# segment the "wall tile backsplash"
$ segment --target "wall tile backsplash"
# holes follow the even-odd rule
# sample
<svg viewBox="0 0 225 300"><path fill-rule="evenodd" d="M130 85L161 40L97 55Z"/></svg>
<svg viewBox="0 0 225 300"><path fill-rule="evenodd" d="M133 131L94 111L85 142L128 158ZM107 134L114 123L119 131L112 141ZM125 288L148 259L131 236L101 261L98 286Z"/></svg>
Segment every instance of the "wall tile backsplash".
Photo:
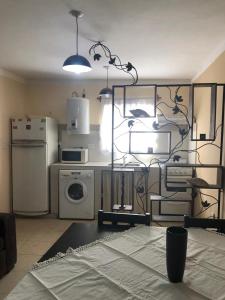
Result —
<svg viewBox="0 0 225 300"><path fill-rule="evenodd" d="M101 144L100 125L90 125L90 134L69 134L66 129L66 125L59 125L59 139L60 147L63 148L79 147L88 148L89 152L89 162L111 162L111 153L102 149ZM180 136L177 130L173 130L172 141L172 149L176 144L176 143L180 141ZM142 161L149 160L149 155L135 155ZM187 149L188 145L187 138L181 148ZM186 152L181 152L180 154L184 159L188 158ZM168 155L161 155L157 158L168 158ZM137 162L133 157L129 157L127 163L131 158L132 162ZM172 130L169 127L168 130ZM154 157L158 157L155 154ZM111 149L111 146L108 148Z"/></svg>
<svg viewBox="0 0 225 300"><path fill-rule="evenodd" d="M111 160L111 153L106 151L101 150L100 126L96 125L91 125L90 128L90 134L76 134L72 135L67 133L66 126L62 125L60 125L59 129L60 135L59 133L60 140L59 138L60 146L63 148L79 147L88 148L89 152L89 161L94 162L110 162Z"/></svg>

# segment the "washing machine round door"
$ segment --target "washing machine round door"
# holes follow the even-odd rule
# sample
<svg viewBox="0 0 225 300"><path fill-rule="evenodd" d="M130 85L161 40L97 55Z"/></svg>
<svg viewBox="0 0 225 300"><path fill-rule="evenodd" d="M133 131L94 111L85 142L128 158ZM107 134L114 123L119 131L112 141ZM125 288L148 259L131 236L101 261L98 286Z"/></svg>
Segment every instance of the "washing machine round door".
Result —
<svg viewBox="0 0 225 300"><path fill-rule="evenodd" d="M65 191L67 199L71 202L75 204L84 201L87 197L87 188L85 184L82 181L76 180L68 184Z"/></svg>

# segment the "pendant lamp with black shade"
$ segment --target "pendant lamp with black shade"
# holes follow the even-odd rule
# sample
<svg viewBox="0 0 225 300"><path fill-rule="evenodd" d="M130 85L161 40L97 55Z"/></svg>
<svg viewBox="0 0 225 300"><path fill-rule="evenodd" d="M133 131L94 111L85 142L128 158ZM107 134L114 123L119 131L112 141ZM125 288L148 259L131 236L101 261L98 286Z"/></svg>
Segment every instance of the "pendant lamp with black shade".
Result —
<svg viewBox="0 0 225 300"><path fill-rule="evenodd" d="M107 80L106 84L107 83L105 88L101 89L99 93L99 98L102 99L104 98L108 98L112 97L112 88L111 90L108 86L108 72L109 66L104 66L104 67L107 71Z"/></svg>
<svg viewBox="0 0 225 300"><path fill-rule="evenodd" d="M84 57L78 54L78 32L79 34L78 27L78 18L82 17L83 15L82 11L72 10L71 9L70 14L76 18L76 54L71 56L66 59L63 65L63 70L71 72L78 74L85 72L88 72L92 70L91 66L88 60Z"/></svg>

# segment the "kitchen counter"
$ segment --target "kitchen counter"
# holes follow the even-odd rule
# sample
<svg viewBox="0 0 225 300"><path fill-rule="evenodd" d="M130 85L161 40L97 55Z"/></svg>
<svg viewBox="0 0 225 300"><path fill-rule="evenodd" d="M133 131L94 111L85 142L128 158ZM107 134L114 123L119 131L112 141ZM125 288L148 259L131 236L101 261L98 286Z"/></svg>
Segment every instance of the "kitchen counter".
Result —
<svg viewBox="0 0 225 300"><path fill-rule="evenodd" d="M70 169L70 167L75 168L90 168L88 167L95 168L106 168L104 167L110 168L109 164L111 163L109 162L95 162L79 163L81 164L75 163L77 164L71 163L64 163L59 162L52 164L52 166L59 167L62 169L65 167L65 168Z"/></svg>
<svg viewBox="0 0 225 300"><path fill-rule="evenodd" d="M64 163L58 162L53 164L50 166L60 167L60 169L63 169L64 167L67 169L75 168L77 169L81 168L81 169L85 168L104 169L111 169L111 162L95 162L79 163L81 164L75 163L77 164L71 163ZM114 163L114 168L119 169L124 169L131 168L137 171L145 167L145 165L144 164L128 163L123 166L122 164ZM156 164L151 167L152 168L158 168L158 165Z"/></svg>
<svg viewBox="0 0 225 300"><path fill-rule="evenodd" d="M88 162L84 164L74 164L57 162L51 165L50 170L50 197L51 213L57 215L58 215L58 205L59 197L58 193L59 187L59 170L81 170L85 169L94 170L95 178L95 191L94 195L95 199L95 213L97 214L98 209L100 209L101 187L101 175L102 171L111 171L111 162ZM116 172L121 171L127 172L132 170L136 174L140 174L140 172L145 165L127 164L123 168L122 164L114 163L114 169ZM151 175L150 182L153 183L159 178L159 167L156 165L150 168L152 169ZM153 185L157 192L158 190L157 185ZM109 208L109 200L106 208L110 209ZM108 196L110 199L110 194Z"/></svg>

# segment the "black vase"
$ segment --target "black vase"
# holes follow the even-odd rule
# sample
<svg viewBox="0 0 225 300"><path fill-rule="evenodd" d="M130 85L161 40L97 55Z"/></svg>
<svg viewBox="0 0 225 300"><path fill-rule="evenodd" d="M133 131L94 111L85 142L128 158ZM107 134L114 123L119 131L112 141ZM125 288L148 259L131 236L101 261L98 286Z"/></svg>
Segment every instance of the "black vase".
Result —
<svg viewBox="0 0 225 300"><path fill-rule="evenodd" d="M187 234L188 236L187 230L181 227L175 226L171 227L167 227L166 237L166 255L167 271L168 277L170 281L175 283L178 282L182 282L185 266L186 257L187 245Z"/></svg>

